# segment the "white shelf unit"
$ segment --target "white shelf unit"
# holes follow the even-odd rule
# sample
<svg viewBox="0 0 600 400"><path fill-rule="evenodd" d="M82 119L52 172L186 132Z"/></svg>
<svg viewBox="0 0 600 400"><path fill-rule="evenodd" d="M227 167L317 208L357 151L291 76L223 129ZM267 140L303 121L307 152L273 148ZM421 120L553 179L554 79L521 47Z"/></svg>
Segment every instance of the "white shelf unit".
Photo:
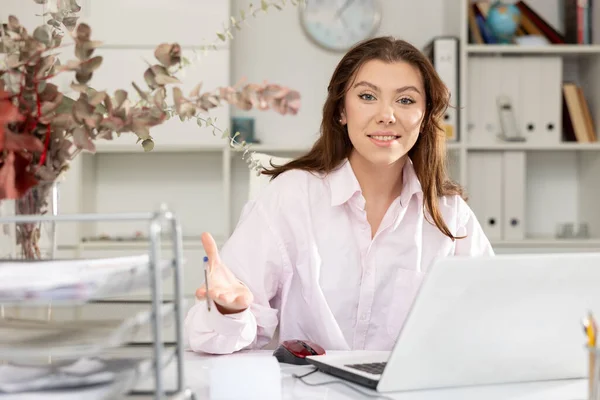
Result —
<svg viewBox="0 0 600 400"><path fill-rule="evenodd" d="M600 31L594 30L593 45L549 45L545 46L483 45L469 43L467 8L474 0L453 0L447 18L453 34L460 38L460 138L458 144L462 158L460 183L471 193L471 205L498 252L555 251L598 251L600 245L600 143L563 142L562 137L562 96L558 96L563 81L572 80L581 85L588 103L597 132L600 125ZM490 111L481 105L495 102L494 90L501 86L504 94L513 94L512 99L522 132L526 132L527 141L514 143L502 141L490 135L476 120ZM528 4L558 30L562 31L560 0L528 0ZM587 238L557 238L558 224L587 222L589 233ZM538 126L538 131L545 132L546 136L527 133L525 116L533 107L537 112L540 125L546 124L545 117L553 118L553 132L546 126ZM532 62L544 67L536 75L528 75L517 66ZM537 80L545 83L535 98L535 90L527 91L532 84L526 80ZM561 74L559 79L549 80L552 68ZM518 228L511 225L512 219L518 219ZM475 82L484 82L485 88L476 86ZM490 226L490 218L496 222L495 226ZM557 111L548 115L548 109Z"/></svg>
<svg viewBox="0 0 600 400"><path fill-rule="evenodd" d="M202 231L210 231L221 244L234 228L247 197L249 171L239 152L229 148L224 140L192 122L184 124L177 119L151 131L157 144L152 152L144 153L131 134L110 142L99 142L97 154L81 154L73 164L61 189L60 211L64 213L149 211L165 201L180 217L183 226L186 273L192 278L185 280L185 292L188 296L202 279L199 268L203 251L199 237ZM600 192L596 176L600 176L600 144L556 143L478 143L467 140L467 122L473 113L469 98L471 61L477 59L497 59L522 56L559 57L564 61L565 71L576 71L583 82L589 76L585 89L596 122L600 124L600 79L600 42L597 30L595 45L585 46L576 45L529 47L468 44L466 4L470 0L448 0L443 9L447 24L447 33L460 37L460 141L448 144L451 176L472 192L469 164L475 156L516 152L524 154L526 185L540 191L526 190L512 199L526 211L524 239L493 237L492 242L498 251L522 251L530 249L541 251L595 249L600 247L600 221L596 210L600 201ZM233 11L229 1L210 0L174 2L158 1L145 8L129 8L118 5L116 0L91 4L82 19L92 23L94 39L103 40L106 45L97 52L105 56L105 61L90 83L98 89L131 88L131 79L143 85L142 74L156 44L165 41L181 42L185 56L193 55L191 46L201 43L203 36L210 40ZM137 253L145 248L143 242L113 239L118 236L130 236L146 227L132 223L109 227L101 224L91 224L59 232L59 243L63 252L80 251L81 256ZM229 44L203 55L197 68L188 69L182 79L184 91L202 80L206 89L231 83L231 54ZM309 132L299 145L286 144L290 138L283 135L266 134L262 137L277 138L252 146L254 151L281 156L299 155L309 149L314 136ZM561 219L586 220L590 225L591 238L566 240L554 238L555 224ZM220 129L229 127L229 107L220 107L211 113ZM558 0L533 0L532 6L543 15L559 7ZM113 240L82 242L82 238L108 234ZM294 124L294 117L288 116L284 123ZM252 113L257 119L264 118L262 113ZM17 7L21 2L10 0Z"/></svg>

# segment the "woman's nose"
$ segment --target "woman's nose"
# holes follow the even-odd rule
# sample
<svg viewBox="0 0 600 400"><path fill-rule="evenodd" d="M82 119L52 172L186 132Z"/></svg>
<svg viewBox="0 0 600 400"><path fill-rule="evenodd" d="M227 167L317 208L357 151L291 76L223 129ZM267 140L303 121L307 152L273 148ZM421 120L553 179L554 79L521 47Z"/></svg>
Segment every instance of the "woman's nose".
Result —
<svg viewBox="0 0 600 400"><path fill-rule="evenodd" d="M382 107L378 116L378 123L386 124L387 125L392 124L396 121L393 108L388 106L384 106L386 107Z"/></svg>

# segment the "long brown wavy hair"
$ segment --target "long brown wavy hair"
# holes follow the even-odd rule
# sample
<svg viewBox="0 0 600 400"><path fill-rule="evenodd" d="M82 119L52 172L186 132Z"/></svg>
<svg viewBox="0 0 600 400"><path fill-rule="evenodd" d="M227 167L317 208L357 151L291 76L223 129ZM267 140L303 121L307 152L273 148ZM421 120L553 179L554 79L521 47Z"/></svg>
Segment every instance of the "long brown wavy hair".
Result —
<svg viewBox="0 0 600 400"><path fill-rule="evenodd" d="M408 42L390 37L379 37L360 42L348 51L336 67L329 84L327 98L324 105L320 136L308 153L281 166L277 166L261 171L266 175L270 175L272 179L289 170L296 169L319 173L329 173L338 167L350 154L353 148L346 128L340 121L344 98L351 82L362 65L371 60L379 60L390 63L402 61L409 63L420 70L426 93L427 104L421 132L415 144L408 153L424 193L423 200L425 208L440 231L453 240L463 237L455 237L445 223L438 207L439 196L458 195L464 197L463 189L448 178L446 152L446 140L444 131L440 123L449 104L449 92L427 57L419 50Z"/></svg>

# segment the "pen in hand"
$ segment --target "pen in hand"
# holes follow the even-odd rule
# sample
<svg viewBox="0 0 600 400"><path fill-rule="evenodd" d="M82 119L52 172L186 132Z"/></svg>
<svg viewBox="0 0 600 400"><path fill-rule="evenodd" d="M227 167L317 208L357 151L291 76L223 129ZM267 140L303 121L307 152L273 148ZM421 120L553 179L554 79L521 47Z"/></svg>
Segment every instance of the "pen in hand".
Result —
<svg viewBox="0 0 600 400"><path fill-rule="evenodd" d="M202 244L204 248L206 257L203 257L203 265L205 276L205 283L200 286L196 291L196 298L200 300L206 299L208 312L217 312L224 315L239 313L249 308L253 300L253 295L249 288L240 280L235 275L223 262L220 257L216 243L210 234L206 232L202 234Z"/></svg>
<svg viewBox="0 0 600 400"><path fill-rule="evenodd" d="M210 301L210 299L208 295L209 290L208 273L208 257L204 255L203 262L204 274L206 291L207 295L206 296L207 309L210 313L211 308Z"/></svg>

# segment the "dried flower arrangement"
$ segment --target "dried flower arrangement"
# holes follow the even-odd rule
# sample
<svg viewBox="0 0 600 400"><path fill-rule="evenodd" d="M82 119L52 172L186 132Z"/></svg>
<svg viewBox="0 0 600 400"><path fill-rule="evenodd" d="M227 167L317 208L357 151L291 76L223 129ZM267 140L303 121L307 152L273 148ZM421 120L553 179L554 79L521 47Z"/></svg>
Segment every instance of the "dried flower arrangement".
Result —
<svg viewBox="0 0 600 400"><path fill-rule="evenodd" d="M242 155L251 168L261 168L252 159L247 145L236 141L237 134L231 135L227 129L219 129L207 113L214 108L227 103L244 110L256 109L265 110L271 109L281 114L297 114L301 98L298 92L275 84L247 84L240 87L224 87L208 92L201 92L201 82L186 96L177 85L180 81L174 74L190 62L182 56L182 48L176 43L162 43L155 48L154 55L158 63L149 66L143 75L147 90L132 82L135 93L139 98L134 101L126 90L118 89L112 94L95 90L90 86L94 73L102 64L102 57L93 53L102 43L92 39L92 28L84 23L77 23L80 7L75 0L59 1L46 13L50 18L46 23L35 28L31 35L20 23L17 17L11 15L0 27L0 53L6 53L5 66L0 68L0 199L17 199L17 214L38 214L46 212L48 193L52 183L68 169L70 161L82 151L95 152L95 140L110 140L122 134L135 134L146 152L155 148L150 129L177 115L182 121L195 118L199 125L212 127L214 135L218 130L231 145L244 147ZM38 245L39 229L31 224L18 224L17 229L17 240L26 258L40 257ZM280 9L287 4L285 0L275 3L262 0L260 9L251 7L248 14L242 12L239 21L232 17L229 26L217 34L217 40L225 41L233 37L232 30L241 28L248 15L253 16L272 7ZM78 98L72 99L62 93L50 80L59 73L75 73L71 88L78 93ZM55 52L61 45L66 31L73 37L75 58L61 65ZM168 85L172 85L172 104L167 103ZM33 0L39 4L47 4L49 0ZM302 0L291 0L292 5L301 4ZM215 46L204 46L205 51Z"/></svg>

